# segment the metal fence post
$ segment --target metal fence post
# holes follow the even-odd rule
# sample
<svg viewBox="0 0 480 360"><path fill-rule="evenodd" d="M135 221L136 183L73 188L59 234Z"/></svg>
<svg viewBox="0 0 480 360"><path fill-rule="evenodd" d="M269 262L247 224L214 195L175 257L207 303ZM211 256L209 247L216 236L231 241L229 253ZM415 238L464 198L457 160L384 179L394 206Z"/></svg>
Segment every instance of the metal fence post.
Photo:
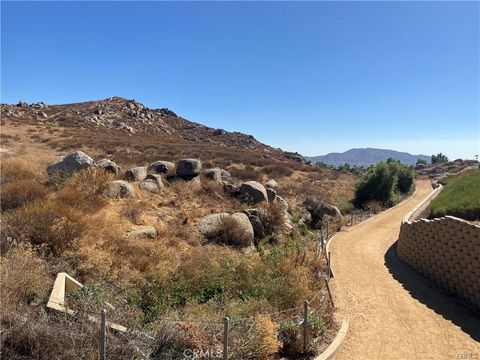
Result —
<svg viewBox="0 0 480 360"><path fill-rule="evenodd" d="M224 319L224 325L223 344L223 360L228 360L228 343L229 325L229 319L230 318L226 317Z"/></svg>
<svg viewBox="0 0 480 360"><path fill-rule="evenodd" d="M303 352L307 354L309 346L308 341L308 312L309 304L307 300L305 300L304 303L304 312L303 331Z"/></svg>
<svg viewBox="0 0 480 360"><path fill-rule="evenodd" d="M100 360L106 360L106 311L104 308L101 312L101 316L100 337L100 349L99 347L100 353Z"/></svg>

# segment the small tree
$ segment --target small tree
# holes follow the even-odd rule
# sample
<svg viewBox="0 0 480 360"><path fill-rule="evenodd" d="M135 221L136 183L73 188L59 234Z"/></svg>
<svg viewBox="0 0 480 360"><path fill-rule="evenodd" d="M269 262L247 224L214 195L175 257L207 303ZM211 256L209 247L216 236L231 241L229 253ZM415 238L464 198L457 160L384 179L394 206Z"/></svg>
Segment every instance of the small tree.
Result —
<svg viewBox="0 0 480 360"><path fill-rule="evenodd" d="M417 165L421 164L423 165L427 165L427 161L423 159L419 159L421 158L417 159L416 164Z"/></svg>
<svg viewBox="0 0 480 360"><path fill-rule="evenodd" d="M432 155L431 158L431 160L432 164L441 163L445 163L449 161L448 157L442 153L441 152L436 155Z"/></svg>

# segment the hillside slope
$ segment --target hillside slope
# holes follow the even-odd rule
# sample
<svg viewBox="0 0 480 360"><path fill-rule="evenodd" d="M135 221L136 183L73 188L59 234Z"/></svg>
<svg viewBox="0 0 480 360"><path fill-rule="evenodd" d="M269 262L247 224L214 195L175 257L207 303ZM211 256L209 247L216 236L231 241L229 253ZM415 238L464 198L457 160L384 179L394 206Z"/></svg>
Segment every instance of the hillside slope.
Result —
<svg viewBox="0 0 480 360"><path fill-rule="evenodd" d="M136 101L117 97L112 97L104 100L58 105L47 105L43 103L29 104L20 101L17 105L1 104L2 123L10 123L46 126L51 131L56 131L58 136L57 145L73 149L79 145L101 148L107 155L112 153L119 144L131 144L137 153L148 156L152 152L165 158L181 156L199 156L202 151L212 158L232 157L234 161L244 158L286 161L293 161L297 163L304 163L304 159L298 154L288 153L261 143L252 136L238 132L229 132L222 129L215 129L184 119L167 108L151 109ZM61 133L58 129L65 129Z"/></svg>
<svg viewBox="0 0 480 360"><path fill-rule="evenodd" d="M337 166L346 163L358 166L368 166L373 165L379 162L384 161L391 157L407 165L414 165L419 158L428 162L430 161L430 157L425 155L413 155L408 153L385 149L367 148L354 148L342 153L330 153L322 156L306 157L305 158L313 163L322 162L329 165Z"/></svg>

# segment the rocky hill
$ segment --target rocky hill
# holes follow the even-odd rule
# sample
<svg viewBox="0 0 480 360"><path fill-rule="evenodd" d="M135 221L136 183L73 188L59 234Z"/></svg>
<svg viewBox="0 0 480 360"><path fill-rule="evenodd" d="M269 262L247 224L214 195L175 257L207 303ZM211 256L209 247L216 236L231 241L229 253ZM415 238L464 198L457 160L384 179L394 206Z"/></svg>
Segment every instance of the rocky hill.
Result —
<svg viewBox="0 0 480 360"><path fill-rule="evenodd" d="M379 162L384 161L391 157L407 165L415 165L418 158L429 162L431 157L424 155L414 155L404 152L400 152L392 150L371 148L355 148L341 153L330 153L322 156L306 157L305 158L313 163L323 162L328 165L338 166L346 163L351 165L362 166L368 166L373 165Z"/></svg>
<svg viewBox="0 0 480 360"><path fill-rule="evenodd" d="M84 145L97 145L117 143L128 136L132 139L138 139L136 145L152 143L167 145L161 149L177 152L178 148L186 148L203 147L218 154L223 150L255 151L256 157L267 159L288 160L301 163L306 162L299 154L289 153L273 148L258 141L251 135L212 128L190 121L179 116L168 108L152 109L134 100L129 100L119 97L112 97L104 100L58 105L47 105L42 102L31 104L20 102L16 105L2 104L1 109L2 122L7 122L36 124L68 129L81 129L80 134L77 130L64 132L67 138L80 136ZM96 139L100 139L99 144L92 144ZM59 139L62 146L66 144ZM99 136L99 132L105 136Z"/></svg>

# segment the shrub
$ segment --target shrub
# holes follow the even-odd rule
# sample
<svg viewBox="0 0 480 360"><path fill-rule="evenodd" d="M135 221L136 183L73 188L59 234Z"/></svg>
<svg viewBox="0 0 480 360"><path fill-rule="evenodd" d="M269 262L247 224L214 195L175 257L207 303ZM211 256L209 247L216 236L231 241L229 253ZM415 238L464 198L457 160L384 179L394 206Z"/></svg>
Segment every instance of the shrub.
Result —
<svg viewBox="0 0 480 360"><path fill-rule="evenodd" d="M277 232L282 231L285 225L285 214L283 209L278 205L274 203L270 203L269 205L265 205L260 208L259 214L259 218L262 224L267 235L276 233Z"/></svg>
<svg viewBox="0 0 480 360"><path fill-rule="evenodd" d="M399 194L405 194L413 190L414 184L414 171L410 168L393 159L388 159L386 163L382 162L371 167L362 177L356 187L354 202L356 206L362 206L367 202L373 200L379 201L385 206L391 206L398 202Z"/></svg>
<svg viewBox="0 0 480 360"><path fill-rule="evenodd" d="M4 230L7 236L20 240L25 240L35 245L45 245L49 247L57 254L63 251L73 241L81 236L86 227L86 222L84 219L84 214L66 206L50 200L48 201L37 201L17 210L7 214L5 217L6 226Z"/></svg>
<svg viewBox="0 0 480 360"><path fill-rule="evenodd" d="M218 243L236 247L243 248L251 245L251 238L248 233L246 233L242 227L235 218L228 216L223 216L220 220L218 225L215 230L211 233L207 235L208 239Z"/></svg>
<svg viewBox="0 0 480 360"><path fill-rule="evenodd" d="M246 347L242 349L242 359L254 359L265 360L270 358L279 351L282 344L278 339L278 331L279 327L278 324L271 320L268 316L259 315L255 317L251 331L248 333L246 341Z"/></svg>
<svg viewBox="0 0 480 360"><path fill-rule="evenodd" d="M281 164L273 164L269 165L266 165L261 168L261 172L268 176L268 177L275 178L287 177L292 175L294 171L293 170L293 169L285 165Z"/></svg>
<svg viewBox="0 0 480 360"><path fill-rule="evenodd" d="M19 208L28 204L36 200L43 199L46 197L48 192L46 187L37 181L31 180L18 180L4 185L0 187L0 206L2 212Z"/></svg>
<svg viewBox="0 0 480 360"><path fill-rule="evenodd" d="M8 158L0 160L0 169L1 177L3 182L7 182L19 180L30 180L35 178L37 173L32 167L32 165L25 161L15 158Z"/></svg>

